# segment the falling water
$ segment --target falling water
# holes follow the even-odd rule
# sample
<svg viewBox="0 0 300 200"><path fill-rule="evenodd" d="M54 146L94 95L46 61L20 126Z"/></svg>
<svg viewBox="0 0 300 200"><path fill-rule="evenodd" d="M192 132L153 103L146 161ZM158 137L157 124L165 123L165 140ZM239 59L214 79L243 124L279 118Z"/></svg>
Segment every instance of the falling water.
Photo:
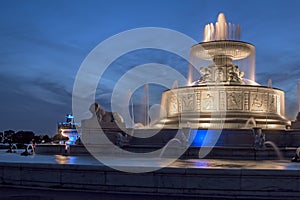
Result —
<svg viewBox="0 0 300 200"><path fill-rule="evenodd" d="M210 60L199 59L197 56L191 55L190 59L190 63L188 67L188 75L187 86L190 86L194 84L194 83L200 79L201 75L200 70L198 69L204 68L213 64L213 60L212 59Z"/></svg>
<svg viewBox="0 0 300 200"><path fill-rule="evenodd" d="M145 112L144 119L145 123L145 127L149 128L150 121L149 120L149 84L145 84L144 91L144 98Z"/></svg>
<svg viewBox="0 0 300 200"><path fill-rule="evenodd" d="M241 33L241 29L239 25L231 24L233 23L228 23L224 14L220 13L218 16L217 22L215 24L211 23L206 25L204 29L203 40L205 42L216 41L225 40L229 40L240 41ZM255 49L253 49L249 56L242 58L244 59L237 60L233 60L233 64L237 65L241 71L245 72L244 78L250 79L250 80L255 82ZM236 53L240 53L239 49L236 49Z"/></svg>
<svg viewBox="0 0 300 200"><path fill-rule="evenodd" d="M299 146L296 150L296 154L299 158L300 156L300 148Z"/></svg>
<svg viewBox="0 0 300 200"><path fill-rule="evenodd" d="M191 85L193 81L192 74L192 65L190 64L188 68L188 72L187 85L190 86Z"/></svg>
<svg viewBox="0 0 300 200"><path fill-rule="evenodd" d="M177 89L178 87L178 80L175 80L173 83L171 90L172 89Z"/></svg>
<svg viewBox="0 0 300 200"><path fill-rule="evenodd" d="M276 144L270 141L266 141L265 143L264 141L264 145L267 145L268 144L272 146L275 151L277 156L279 160L284 160L283 156Z"/></svg>
<svg viewBox="0 0 300 200"><path fill-rule="evenodd" d="M163 155L168 147L173 143L173 145L171 146L176 147L180 147L182 146L182 142L178 139L176 138L174 138L170 140L163 148L159 156L161 159Z"/></svg>
<svg viewBox="0 0 300 200"><path fill-rule="evenodd" d="M18 149L16 145L17 144L12 144L12 149L18 150L16 149Z"/></svg>
<svg viewBox="0 0 300 200"><path fill-rule="evenodd" d="M129 88L128 95L129 99L130 97L131 114L130 112L131 115L131 120L132 118L131 122L132 120L131 126L133 129L135 122L134 110L133 103L133 97L132 92Z"/></svg>
<svg viewBox="0 0 300 200"><path fill-rule="evenodd" d="M256 128L256 120L252 117L250 117L246 122L246 123L244 127L245 128L249 128L249 124L252 123L254 128L255 126Z"/></svg>
<svg viewBox="0 0 300 200"><path fill-rule="evenodd" d="M29 144L26 148L28 153L29 152L31 154L35 153L34 152L34 146L31 144Z"/></svg>
<svg viewBox="0 0 300 200"><path fill-rule="evenodd" d="M268 87L271 88L272 88L272 80L270 79L268 79Z"/></svg>
<svg viewBox="0 0 300 200"><path fill-rule="evenodd" d="M255 64L256 60L255 55L255 49L254 49L252 54L247 59L247 63L248 61L246 68L248 69L247 71L245 70L244 69L245 73L245 77L246 77L251 80L255 82Z"/></svg>
<svg viewBox="0 0 300 200"><path fill-rule="evenodd" d="M190 59L190 63L188 67L188 71L187 86L188 86L192 85L195 81L199 80L199 79L201 75L199 71L200 68L203 67L208 66L212 61L209 62L207 61L196 58L193 56L191 56Z"/></svg>
<svg viewBox="0 0 300 200"><path fill-rule="evenodd" d="M204 29L204 42L219 40L240 40L240 35L241 31L240 30L240 26L235 24L227 23L226 20L225 15L222 13L221 12L218 16L217 22L215 24L211 23L206 25Z"/></svg>

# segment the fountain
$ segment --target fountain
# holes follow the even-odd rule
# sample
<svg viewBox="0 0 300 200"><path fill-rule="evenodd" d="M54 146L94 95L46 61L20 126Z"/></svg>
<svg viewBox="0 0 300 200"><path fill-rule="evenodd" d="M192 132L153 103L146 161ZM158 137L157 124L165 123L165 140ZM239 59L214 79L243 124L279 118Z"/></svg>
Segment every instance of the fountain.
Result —
<svg viewBox="0 0 300 200"><path fill-rule="evenodd" d="M271 88L272 88L272 79L268 79L268 87Z"/></svg>
<svg viewBox="0 0 300 200"><path fill-rule="evenodd" d="M249 124L252 123L253 127L256 127L256 122L254 118L252 117L250 117L246 122L244 129L245 128L249 128Z"/></svg>
<svg viewBox="0 0 300 200"><path fill-rule="evenodd" d="M100 124L102 130L111 142L122 149L132 152L150 152L166 146L186 146L186 154L190 158L204 158L207 154L209 158L226 156L230 158L238 155L244 159L257 159L256 151L264 150L265 141L271 141L282 149L289 147L294 148L300 146L300 136L294 129L289 129L290 121L285 118L284 99L284 91L273 87L270 78L267 86L262 86L255 82L254 72L255 54L255 49L254 45L240 40L240 26L227 22L225 16L221 12L216 23L205 25L203 42L192 46L190 53L191 63L188 70L188 86L179 86L178 81L174 80L172 88L162 93L159 119L150 116L149 85L145 83L143 97L144 103L141 110L144 124L140 123L135 124L135 118L133 108L132 91L128 91L132 119L128 123L130 127L126 127L122 117L115 113L107 112L97 103L91 106L90 110L93 114L93 118L82 121L82 138L88 136L90 142L93 146L96 141L92 134L85 136L83 132L97 134L96 126L90 125L93 119ZM186 139L178 138L179 132L185 132ZM198 79L193 77L199 73ZM241 155L247 151L247 156ZM163 150L160 156L164 156ZM211 150L213 154L208 155ZM204 62L206 66L201 66ZM198 73L194 71L200 69Z"/></svg>
<svg viewBox="0 0 300 200"><path fill-rule="evenodd" d="M145 84L144 89L144 105L145 103L144 107L145 105L144 121L145 125L143 125L147 128L149 128L150 123L149 118L149 84Z"/></svg>
<svg viewBox="0 0 300 200"><path fill-rule="evenodd" d="M9 147L9 149L5 152L10 153L17 153L17 151L18 149L16 144L10 144Z"/></svg>
<svg viewBox="0 0 300 200"><path fill-rule="evenodd" d="M178 80L175 80L172 85L172 89L174 89L178 88Z"/></svg>
<svg viewBox="0 0 300 200"><path fill-rule="evenodd" d="M240 26L227 22L224 14L220 13L216 24L207 24L204 29L204 38L202 42L191 47L190 55L191 63L188 70L188 86L178 86L178 82L174 81L173 86L162 94L161 105L161 114L156 123L149 124L145 114L145 128L132 130L135 136L145 135L146 129L161 129L160 133L153 138L148 138L147 144L164 147L177 144L179 149L184 142L175 136L176 131L184 128L188 125L194 140L186 153L191 157L205 157L211 150L222 157L228 150L233 152L231 158L243 151L254 155L253 159L271 159L264 156L260 150L265 150L265 145L271 145L279 156L279 149L275 143L282 147L297 147L298 142L293 143L291 138L299 138L297 134L288 129L291 122L285 118L284 99L284 91L273 87L271 78L268 82L268 86L262 86L255 82L255 49L254 45L240 40L241 31ZM127 148L141 145L145 140L129 139ZM145 85L145 104L149 107L148 92L148 86ZM193 80L197 73L202 76L197 80ZM245 159L252 159L252 156L241 156ZM196 68L200 68L199 72L195 72ZM208 66L203 66L204 62ZM160 156L164 154L163 150Z"/></svg>
<svg viewBox="0 0 300 200"><path fill-rule="evenodd" d="M227 150L234 153L227 153L227 159L239 155L245 159L257 159L256 152L262 150L266 140L274 142L280 147L296 147L300 146L299 142L294 142L293 138L300 138L297 134L285 128L290 127L290 121L285 118L284 99L284 91L273 87L270 78L267 86L262 86L255 82L254 72L255 54L255 49L254 45L240 40L240 26L227 22L224 14L220 13L216 23L206 25L204 31L204 41L191 47L190 54L191 63L188 70L188 86L179 86L178 81L174 80L172 87L161 94L160 115L158 119L150 117L149 85L145 83L143 95L143 124L134 124L134 118L132 92L128 91L132 119L130 128L125 127L123 120L117 120L113 114L102 109L95 110L96 118L104 132L111 142L121 148L133 152L147 152L168 146L181 148L184 144L188 143L186 155L196 158L214 155L224 156ZM177 134L188 127L189 142L178 138ZM255 156L242 156L243 151ZM89 127L83 127L88 133ZM107 113L108 117L104 117L103 113ZM163 150L160 156L165 156ZM97 108L102 108L97 103ZM199 74L198 79L194 77ZM194 71L200 69L198 73Z"/></svg>
<svg viewBox="0 0 300 200"><path fill-rule="evenodd" d="M282 154L277 146L274 142L270 141L267 141L262 144L267 145L271 145L275 151L277 156L279 160L284 160L284 158Z"/></svg>
<svg viewBox="0 0 300 200"><path fill-rule="evenodd" d="M195 60L199 59L212 62L210 66L199 68L202 75L199 80L194 81L192 85L184 87L173 88L162 93L162 106L167 112L167 116L162 116L160 126L170 129L176 129L181 128L188 120L191 124L191 127L195 129L211 128L216 129L241 129L247 123L249 118L255 118L256 126L265 129L279 129L284 130L291 123L284 117L284 91L275 88L262 86L255 84L254 75L245 73L241 69L247 70L252 68L249 63L254 63L255 53L255 48L252 44L240 41L240 26L225 22L227 20L222 12L218 17L218 21L214 24L209 24L205 26L204 33L204 41L191 47L191 60ZM266 122L266 116L268 116L267 125ZM219 115L223 113L226 115Z"/></svg>
<svg viewBox="0 0 300 200"><path fill-rule="evenodd" d="M28 144L25 148L25 151L21 153L21 156L26 156L35 154L34 153L34 146L32 144Z"/></svg>
<svg viewBox="0 0 300 200"><path fill-rule="evenodd" d="M92 118L82 121L83 137L96 151L101 150L106 152L95 152L105 156L101 163L78 156L55 156L55 163L49 159L45 164L45 158L41 157L42 164L30 163L23 158L24 163L4 163L1 167L3 172L0 178L3 184L16 184L41 186L50 188L54 186L79 189L92 189L103 193L107 192L118 193L167 195L178 198L190 198L231 199L235 198L248 199L299 199L300 195L299 180L299 165L292 163L273 161L244 161L248 159L273 159L266 145L271 145L280 160L284 159L279 148L295 151L295 147L300 146L300 137L299 130L285 129L289 122L284 116L284 92L276 88L260 86L254 83L254 77L243 73L235 62L253 56L254 48L251 44L237 41L240 37L240 27L226 22L225 16L221 13L216 24L210 24L205 27L204 42L193 46L191 52L192 56L202 59L212 60L213 64L201 69L202 77L186 87L175 86L162 94L162 106L167 113L161 115L161 120L152 126L146 118L144 128L127 130L121 117L115 113L107 112L96 103L91 105L90 110L93 114ZM117 145L117 148L109 146L105 142L97 143L94 136L99 136L99 130L94 122L99 122L106 136ZM187 151L185 160L179 159L172 163L165 164L174 152L182 149ZM118 150L112 156L111 151L122 149L142 155L135 157L121 157ZM146 157L143 153L159 149L158 157ZM139 137L148 135L158 126L162 127L157 134L150 137ZM149 111L148 88L145 88L146 98L147 114ZM300 147L297 149L295 161L299 162ZM213 153L203 159L212 149L213 145ZM123 169L126 173L120 172L114 169ZM154 171L139 171L141 169ZM158 171L156 167L163 168ZM51 164L50 168L47 163Z"/></svg>
<svg viewBox="0 0 300 200"><path fill-rule="evenodd" d="M131 128L133 128L135 124L135 117L134 113L133 100L133 95L131 90L129 90L128 93L128 95L130 99L131 112L130 112L132 120L130 121L132 121L131 124Z"/></svg>

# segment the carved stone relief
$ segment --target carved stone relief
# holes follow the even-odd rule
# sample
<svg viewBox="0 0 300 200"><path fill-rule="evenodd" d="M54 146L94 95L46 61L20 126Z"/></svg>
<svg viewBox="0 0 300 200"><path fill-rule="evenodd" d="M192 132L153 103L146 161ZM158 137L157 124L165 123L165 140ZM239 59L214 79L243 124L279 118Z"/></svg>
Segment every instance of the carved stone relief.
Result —
<svg viewBox="0 0 300 200"><path fill-rule="evenodd" d="M204 111L217 110L218 100L218 93L216 92L210 91L206 91L202 93L201 98L201 110Z"/></svg>
<svg viewBox="0 0 300 200"><path fill-rule="evenodd" d="M277 111L277 107L276 107L277 105L277 101L276 103L277 98L276 96L278 95L273 94L269 94L269 105L268 103L269 112L275 112Z"/></svg>
<svg viewBox="0 0 300 200"><path fill-rule="evenodd" d="M219 109L222 111L226 110L226 92L224 91L220 91L220 95L219 102L220 100L219 105Z"/></svg>
<svg viewBox="0 0 300 200"><path fill-rule="evenodd" d="M194 94L188 93L185 94L181 96L182 108L183 111L193 111L194 109Z"/></svg>
<svg viewBox="0 0 300 200"><path fill-rule="evenodd" d="M196 103L195 106L196 110L199 110L197 111L201 110L201 92L202 91L198 90L193 91L195 92Z"/></svg>
<svg viewBox="0 0 300 200"><path fill-rule="evenodd" d="M169 109L169 114L175 114L179 112L178 105L178 99L176 95L172 94L171 96L170 94L169 103L169 107L168 111Z"/></svg>
<svg viewBox="0 0 300 200"><path fill-rule="evenodd" d="M249 91L245 92L244 93L244 110L249 110L250 109L249 106L250 108L249 103Z"/></svg>
<svg viewBox="0 0 300 200"><path fill-rule="evenodd" d="M256 92L252 92L254 93L251 93L251 111L263 111L264 95L263 93Z"/></svg>
<svg viewBox="0 0 300 200"><path fill-rule="evenodd" d="M242 102L243 98L242 93L241 91L231 91L227 92L227 109L230 110L241 110L243 109Z"/></svg>

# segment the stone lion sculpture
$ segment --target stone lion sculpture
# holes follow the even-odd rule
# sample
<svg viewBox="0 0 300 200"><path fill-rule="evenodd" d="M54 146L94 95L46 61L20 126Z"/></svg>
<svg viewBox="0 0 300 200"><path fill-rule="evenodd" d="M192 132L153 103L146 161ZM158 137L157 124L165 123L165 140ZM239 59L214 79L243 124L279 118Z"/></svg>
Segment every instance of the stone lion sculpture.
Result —
<svg viewBox="0 0 300 200"><path fill-rule="evenodd" d="M119 124L124 123L124 121L122 117L119 113L113 112L109 112L103 109L98 103L95 103L91 105L90 110L93 113L95 113L98 119L99 123L107 123L112 122L121 123Z"/></svg>

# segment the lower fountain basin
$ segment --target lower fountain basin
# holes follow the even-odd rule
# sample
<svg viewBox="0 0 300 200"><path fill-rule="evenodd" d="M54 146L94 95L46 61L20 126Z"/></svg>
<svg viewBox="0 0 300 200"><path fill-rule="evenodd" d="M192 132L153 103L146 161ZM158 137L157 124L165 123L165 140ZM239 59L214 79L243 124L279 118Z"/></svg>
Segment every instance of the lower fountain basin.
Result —
<svg viewBox="0 0 300 200"><path fill-rule="evenodd" d="M197 85L199 86L183 87L165 91L162 96L162 110L160 120L156 125L158 127L163 127L168 129L185 127L189 127L195 129L203 129L207 128L218 129L236 129L247 128L249 119L254 119L251 126L256 126L265 129L284 129L290 126L290 122L284 117L284 92L278 89L261 86L243 85Z"/></svg>

